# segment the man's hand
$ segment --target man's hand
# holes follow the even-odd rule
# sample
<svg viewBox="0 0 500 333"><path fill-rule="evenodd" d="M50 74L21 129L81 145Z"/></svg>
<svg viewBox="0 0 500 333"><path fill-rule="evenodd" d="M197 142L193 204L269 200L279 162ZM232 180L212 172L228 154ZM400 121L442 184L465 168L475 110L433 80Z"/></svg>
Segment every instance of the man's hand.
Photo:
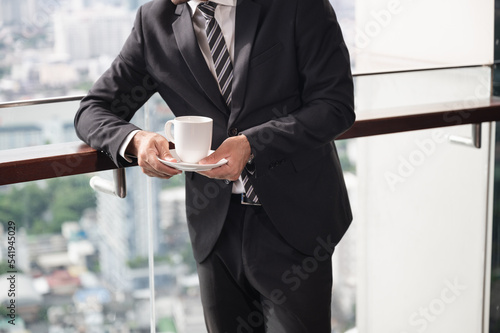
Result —
<svg viewBox="0 0 500 333"><path fill-rule="evenodd" d="M199 173L210 178L219 179L225 179L235 181L238 179L242 171L249 159L251 154L251 148L247 138L243 135L227 138L214 153L203 159L198 164L214 164L224 158L229 161L226 164L208 171L200 172Z"/></svg>
<svg viewBox="0 0 500 333"><path fill-rule="evenodd" d="M153 132L139 131L135 135L129 144L126 150L126 153L136 156L138 159L138 164L142 169L145 174L151 177L156 177L165 179L169 179L173 176L181 173L181 171L167 166L160 162L157 157L168 161L177 162L170 153L169 148L169 142L162 136Z"/></svg>

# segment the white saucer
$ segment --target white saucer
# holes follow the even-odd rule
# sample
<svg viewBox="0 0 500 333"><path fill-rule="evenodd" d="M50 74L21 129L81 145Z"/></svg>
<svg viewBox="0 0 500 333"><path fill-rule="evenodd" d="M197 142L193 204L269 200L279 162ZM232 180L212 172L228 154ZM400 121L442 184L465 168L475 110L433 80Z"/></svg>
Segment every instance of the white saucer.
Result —
<svg viewBox="0 0 500 333"><path fill-rule="evenodd" d="M207 171L212 169L223 165L227 163L227 159L222 159L218 162L214 164L207 164L201 165L197 163L192 163L182 162L174 149L170 149L171 154L176 160L181 162L172 162L168 161L158 158L159 161L166 165L179 170L184 171ZM210 150L209 155L215 151Z"/></svg>

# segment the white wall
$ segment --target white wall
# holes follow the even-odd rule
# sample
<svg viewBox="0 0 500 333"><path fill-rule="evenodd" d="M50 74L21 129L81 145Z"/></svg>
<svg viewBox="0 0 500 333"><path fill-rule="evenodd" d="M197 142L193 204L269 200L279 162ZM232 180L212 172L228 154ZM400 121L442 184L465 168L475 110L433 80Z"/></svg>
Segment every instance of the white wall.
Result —
<svg viewBox="0 0 500 333"><path fill-rule="evenodd" d="M493 63L494 29L494 0L357 0L355 8L356 12L355 35L356 47L351 50L354 55L357 72L390 70L411 67L419 68L432 66L437 67L446 66L488 64Z"/></svg>

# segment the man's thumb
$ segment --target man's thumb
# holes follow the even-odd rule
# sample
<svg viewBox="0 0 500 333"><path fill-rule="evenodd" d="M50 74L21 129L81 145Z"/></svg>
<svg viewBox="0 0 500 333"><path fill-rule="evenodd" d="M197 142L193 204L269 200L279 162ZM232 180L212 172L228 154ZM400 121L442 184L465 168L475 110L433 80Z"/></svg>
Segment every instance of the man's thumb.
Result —
<svg viewBox="0 0 500 333"><path fill-rule="evenodd" d="M208 156L199 161L199 164L201 165L212 164L216 164L219 160L223 159L217 155L219 155L217 151L214 152Z"/></svg>
<svg viewBox="0 0 500 333"><path fill-rule="evenodd" d="M172 162L177 162L176 157L175 159L169 151L164 151L160 154L160 158L167 161Z"/></svg>

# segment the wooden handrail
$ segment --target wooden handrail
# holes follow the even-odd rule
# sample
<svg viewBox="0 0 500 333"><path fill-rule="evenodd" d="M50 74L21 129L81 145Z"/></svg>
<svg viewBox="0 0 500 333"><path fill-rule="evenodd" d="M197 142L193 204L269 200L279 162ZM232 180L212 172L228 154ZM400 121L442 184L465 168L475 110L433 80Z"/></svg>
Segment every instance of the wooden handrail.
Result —
<svg viewBox="0 0 500 333"><path fill-rule="evenodd" d="M500 98L494 98L486 100L476 100L472 106L466 106L459 103L433 104L428 105L396 108L369 112L359 112L358 118L353 126L337 139L347 139L433 128L488 122L500 121ZM0 151L0 185L4 185L23 182L116 169L115 165L106 155L95 150L81 142L69 142L71 143L54 144Z"/></svg>
<svg viewBox="0 0 500 333"><path fill-rule="evenodd" d="M53 144L0 151L0 185L10 184L79 174L114 169L116 168L115 164L104 154L96 150L81 142L68 142L70 143Z"/></svg>
<svg viewBox="0 0 500 333"><path fill-rule="evenodd" d="M370 112L363 112L357 119L355 124L346 132L337 139L347 139L377 135L387 134L442 127L500 121L500 98L495 97L490 99L443 103L393 108L382 110L374 110Z"/></svg>

